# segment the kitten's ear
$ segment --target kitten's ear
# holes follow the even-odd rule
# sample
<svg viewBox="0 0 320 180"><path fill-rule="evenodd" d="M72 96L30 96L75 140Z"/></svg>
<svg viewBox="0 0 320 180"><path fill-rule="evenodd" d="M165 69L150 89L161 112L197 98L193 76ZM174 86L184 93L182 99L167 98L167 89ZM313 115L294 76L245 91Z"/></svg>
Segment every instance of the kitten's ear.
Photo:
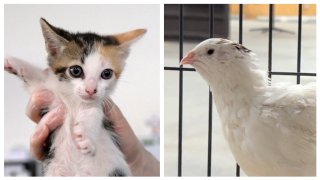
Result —
<svg viewBox="0 0 320 180"><path fill-rule="evenodd" d="M146 29L138 29L134 30L127 32L115 35L114 35L118 41L121 47L128 48L135 42L141 38L147 31Z"/></svg>
<svg viewBox="0 0 320 180"><path fill-rule="evenodd" d="M70 33L62 29L55 27L48 23L45 19L41 18L40 21L41 26L43 35L45 39L46 48L49 55L53 56L57 56L62 53L63 50L68 42L68 41L65 37L69 36L70 36ZM61 35L66 36L64 37L61 36Z"/></svg>

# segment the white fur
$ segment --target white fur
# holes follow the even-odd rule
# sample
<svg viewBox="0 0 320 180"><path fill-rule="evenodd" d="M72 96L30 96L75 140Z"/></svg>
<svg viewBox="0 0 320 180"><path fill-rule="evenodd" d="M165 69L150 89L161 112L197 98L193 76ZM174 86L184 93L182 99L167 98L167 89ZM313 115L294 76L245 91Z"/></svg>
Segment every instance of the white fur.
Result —
<svg viewBox="0 0 320 180"><path fill-rule="evenodd" d="M81 78L77 78L72 80L71 83L73 83L75 87L74 90L74 94L75 94L80 97L83 101L87 101L84 99L82 99L88 95L85 91L86 88L92 88L92 86L97 86L97 93L95 94L96 100L100 100L106 97L112 93L114 89L117 82L115 76L112 76L112 78L107 80L103 79L101 79L101 72L105 69L107 68L114 69L114 68L107 58L100 55L100 54L96 52L91 54L86 58L86 65L82 68L85 73L85 78L83 81ZM78 63L79 64L70 64L70 66L73 65L82 65Z"/></svg>
<svg viewBox="0 0 320 180"><path fill-rule="evenodd" d="M114 143L111 136L115 132L106 131L102 126L102 122L104 115L102 108L102 102L113 90L116 84L115 76L108 80L99 78L103 69L108 68L114 68L98 54L94 54L89 56L84 67L86 77L83 81L80 78L71 80L72 83L58 81L57 77L49 70L43 71L36 67L16 58L7 58L5 62L5 69L10 72L13 72L25 82L27 87L31 92L35 90L44 88L52 91L62 102L57 101L54 105L59 105L64 104L67 111L67 115L63 124L60 128L55 131L55 139L52 146L55 150L53 158L45 169L46 176L107 176L117 168L123 171L124 174L130 175L131 173L122 153ZM85 89L88 84L87 79L93 78L97 87L97 93L93 100L81 99L86 96Z"/></svg>
<svg viewBox="0 0 320 180"><path fill-rule="evenodd" d="M217 110L222 121L224 135L228 142L232 152L236 160L247 175L254 176L316 176L316 98L315 83L304 85L276 85L268 86L266 73L258 68L254 54L250 52L246 52L239 50L233 46L231 41L225 40L226 42L221 44L217 44L222 39L210 39L203 42L193 49L191 52L196 54L192 65L209 84L212 89ZM211 48L215 50L213 55L208 55L207 50Z"/></svg>

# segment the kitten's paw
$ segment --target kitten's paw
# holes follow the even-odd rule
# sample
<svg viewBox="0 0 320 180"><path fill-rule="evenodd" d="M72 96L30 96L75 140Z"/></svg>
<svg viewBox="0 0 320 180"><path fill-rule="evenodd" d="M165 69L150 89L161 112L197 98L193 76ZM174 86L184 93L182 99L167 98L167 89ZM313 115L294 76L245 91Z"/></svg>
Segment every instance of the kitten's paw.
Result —
<svg viewBox="0 0 320 180"><path fill-rule="evenodd" d="M27 84L31 82L40 82L45 80L47 76L48 73L44 71L43 71L39 68L34 66L23 60L17 58L11 57L6 57L4 63L4 70L17 76L21 79Z"/></svg>
<svg viewBox="0 0 320 180"><path fill-rule="evenodd" d="M89 139L85 139L81 141L79 141L77 142L77 146L82 154L88 154L93 156L95 153L95 148L94 146Z"/></svg>
<svg viewBox="0 0 320 180"><path fill-rule="evenodd" d="M74 125L74 137L76 144L78 148L81 152L81 153L86 154L94 155L95 153L95 148L94 144L90 141L89 137L87 137L86 138L84 129L79 122L76 122Z"/></svg>
<svg viewBox="0 0 320 180"><path fill-rule="evenodd" d="M5 70L10 73L14 74L21 77L22 72L22 68L17 65L18 63L19 65L19 60L15 59L17 58L8 57L6 58L5 59L4 66L4 70Z"/></svg>

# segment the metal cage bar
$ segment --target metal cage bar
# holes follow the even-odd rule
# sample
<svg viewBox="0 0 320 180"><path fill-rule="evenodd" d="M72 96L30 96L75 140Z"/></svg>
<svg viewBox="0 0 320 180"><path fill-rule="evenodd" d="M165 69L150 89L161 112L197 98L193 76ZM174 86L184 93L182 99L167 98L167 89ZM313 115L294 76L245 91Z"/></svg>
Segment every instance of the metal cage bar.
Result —
<svg viewBox="0 0 320 180"><path fill-rule="evenodd" d="M297 56L297 72L300 73L301 69L301 37L302 21L302 4L299 4L298 7L298 39ZM297 79L296 83L299 84L300 84L300 74L297 74Z"/></svg>
<svg viewBox="0 0 320 180"><path fill-rule="evenodd" d="M270 72L271 75L280 75L295 76L299 75L300 76L316 76L316 73L304 73L298 72L300 73L296 72ZM178 67L164 67L164 70L171 70L176 71L181 69ZM193 68L180 68L184 71L197 71Z"/></svg>
<svg viewBox="0 0 320 180"><path fill-rule="evenodd" d="M242 42L243 38L242 39L243 33L243 4L240 4L239 7L239 42L240 44L244 43ZM240 177L240 167L238 163L236 163L236 177Z"/></svg>
<svg viewBox="0 0 320 180"><path fill-rule="evenodd" d="M297 76L297 84L300 84L300 76L316 76L316 73L301 73L301 43L302 21L302 6L303 5L299 4L298 21L298 36L297 59L297 72L272 72L272 43L273 37L274 5L270 3L269 8L269 24L268 47L268 76L271 80L272 75L276 75ZM164 70L175 71L179 71L179 107L178 148L178 176L182 175L182 149L183 111L183 71L195 71L195 68L185 68L181 65L178 67L164 67ZM207 172L207 176L211 176L212 160L212 95L209 89L209 107L208 130L208 153ZM183 57L183 53L184 35L183 31L184 21L183 5L179 5L179 62ZM239 43L243 43L243 6L244 5L240 4L239 9ZM209 37L212 38L213 36L213 5L209 5ZM237 163L236 170L236 176L240 176L240 168Z"/></svg>
<svg viewBox="0 0 320 180"><path fill-rule="evenodd" d="M273 33L272 35L273 29L273 10L274 6L275 5L271 4L269 6L269 28L268 45L268 78L271 79L272 75L272 47L272 43L273 35L272 37Z"/></svg>
<svg viewBox="0 0 320 180"><path fill-rule="evenodd" d="M240 4L239 7L239 43L242 44L243 27L243 4Z"/></svg>
<svg viewBox="0 0 320 180"><path fill-rule="evenodd" d="M183 73L182 65L180 65L179 74L179 118L178 137L178 176L181 176L182 172L182 134L183 116ZM180 5L179 11L180 9L179 18L179 63L183 56L183 5Z"/></svg>
<svg viewBox="0 0 320 180"><path fill-rule="evenodd" d="M207 170L207 175L208 177L211 176L211 172L212 154L212 118L212 94L209 87L209 105L208 124L208 153ZM209 5L209 37L212 38L213 36L213 5Z"/></svg>

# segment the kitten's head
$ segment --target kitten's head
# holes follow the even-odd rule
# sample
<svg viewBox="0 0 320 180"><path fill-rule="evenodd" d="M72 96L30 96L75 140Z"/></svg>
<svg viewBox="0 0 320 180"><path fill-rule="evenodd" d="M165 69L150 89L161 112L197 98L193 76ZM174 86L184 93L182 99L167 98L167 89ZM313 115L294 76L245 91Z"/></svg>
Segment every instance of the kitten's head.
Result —
<svg viewBox="0 0 320 180"><path fill-rule="evenodd" d="M71 33L65 30L53 26L44 19L41 18L40 22L41 24L43 35L45 39L46 49L48 53L48 60L51 70L56 74L60 81L69 82L72 84L72 89L73 93L80 97L84 102L91 102L97 100L102 100L112 92L116 84L118 79L122 72L125 64L125 60L128 56L131 44L141 37L147 31L144 29L139 29L115 35L101 36L94 33Z"/></svg>

